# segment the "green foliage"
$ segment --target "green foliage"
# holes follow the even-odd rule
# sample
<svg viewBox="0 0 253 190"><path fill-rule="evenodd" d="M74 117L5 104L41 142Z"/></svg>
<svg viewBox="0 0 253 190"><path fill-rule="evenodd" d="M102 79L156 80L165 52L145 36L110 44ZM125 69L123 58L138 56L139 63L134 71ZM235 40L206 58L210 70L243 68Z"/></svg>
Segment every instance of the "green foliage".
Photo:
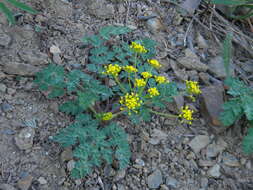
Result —
<svg viewBox="0 0 253 190"><path fill-rule="evenodd" d="M221 5L227 6L229 10L229 12L227 16L236 19L245 19L250 17L253 16L253 7L252 0L211 0L211 3ZM244 8L248 9L248 12L246 14L242 15L235 15L236 12L238 8Z"/></svg>
<svg viewBox="0 0 253 190"><path fill-rule="evenodd" d="M40 90L45 91L49 98L58 98L64 96L66 101L59 106L59 110L67 114L71 115L74 121L71 125L59 131L59 133L53 139L64 147L72 147L75 160L75 167L71 172L72 178L81 178L90 173L94 167L100 167L105 163L110 164L116 160L121 170L128 165L130 156L130 149L125 131L113 122L114 118L122 114L127 116L135 125L143 121L150 122L152 113L160 114L152 108L160 109L166 109L166 103L172 101L172 97L178 95L178 90L176 84L168 81L165 77L159 75L157 69L161 64L153 58L156 54L155 47L155 42L149 39L144 39L131 42L124 42L122 36L131 31L126 27L107 26L103 28L96 34L82 39L89 51L89 61L86 66L88 72L83 72L86 70L73 70L67 71L62 66L54 64L50 64L36 75L35 83L38 85ZM146 51L139 52L132 47L135 43ZM143 86L138 86L135 79L141 80L146 84ZM150 59L158 63L158 67L151 64ZM148 73L150 77L144 77L143 72ZM136 71L126 70L129 66ZM118 66L119 71L115 74L114 73ZM154 94L149 90L154 90ZM163 116L167 115L163 112ZM112 68L108 69L110 65Z"/></svg>
<svg viewBox="0 0 253 190"><path fill-rule="evenodd" d="M75 168L71 172L72 178L80 178L84 177L91 172L93 167L101 167L101 164L105 161L110 165L114 159L118 160L121 168L127 167L129 161L130 155L129 146L127 140L127 136L123 130L115 124L111 124L102 128L103 129L99 128L98 122L97 122L87 115L81 114L79 117L79 121L77 121L68 127L60 131L58 135L54 137L54 140L59 143L64 147L74 146L73 156L79 160L75 164Z"/></svg>
<svg viewBox="0 0 253 190"><path fill-rule="evenodd" d="M4 0L5 2L10 4L22 10L32 14L37 14L38 12L25 4L15 0ZM2 12L7 18L10 24L15 24L15 19L13 14L11 10L2 2L0 2L0 12Z"/></svg>
<svg viewBox="0 0 253 190"><path fill-rule="evenodd" d="M223 107L223 111L220 116L220 120L225 126L229 126L231 125L238 120L239 120L245 115L248 122L252 124L253 118L253 89L249 87L237 78L228 77L224 82L225 85L229 87L228 91L226 92L231 96L232 96L228 101L224 103ZM249 134L244 137L242 145L244 147L242 148L244 152L248 154L253 153L253 132L252 128L249 128L248 133ZM231 37L227 36L224 43L223 56L225 68L226 67L229 67L231 57L230 53L231 47ZM227 72L230 69L226 68Z"/></svg>

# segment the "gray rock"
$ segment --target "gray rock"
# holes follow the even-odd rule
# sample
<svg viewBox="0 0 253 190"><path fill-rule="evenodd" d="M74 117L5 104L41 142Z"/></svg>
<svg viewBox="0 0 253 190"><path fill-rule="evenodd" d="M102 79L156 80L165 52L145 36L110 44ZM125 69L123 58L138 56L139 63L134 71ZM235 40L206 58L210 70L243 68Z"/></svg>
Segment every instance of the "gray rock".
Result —
<svg viewBox="0 0 253 190"><path fill-rule="evenodd" d="M147 26L152 33L155 33L159 31L163 30L164 27L160 19L158 18L150 18L152 19L148 19L146 23L147 25Z"/></svg>
<svg viewBox="0 0 253 190"><path fill-rule="evenodd" d="M8 112L13 110L13 106L6 102L3 102L0 106L3 112Z"/></svg>
<svg viewBox="0 0 253 190"><path fill-rule="evenodd" d="M93 15L100 18L110 18L114 15L115 11L114 6L111 4L110 4L104 0L86 0L87 3L86 3L88 10L87 10L89 14Z"/></svg>
<svg viewBox="0 0 253 190"><path fill-rule="evenodd" d="M166 185L173 188L177 188L179 182L174 178L172 177L166 177Z"/></svg>
<svg viewBox="0 0 253 190"><path fill-rule="evenodd" d="M12 88L9 88L8 87L7 92L9 95L14 95L16 92L16 90Z"/></svg>
<svg viewBox="0 0 253 190"><path fill-rule="evenodd" d="M0 32L0 48L1 46L5 48L6 48L10 45L11 41L12 40L10 36L4 33Z"/></svg>
<svg viewBox="0 0 253 190"><path fill-rule="evenodd" d="M5 84L1 83L0 84L0 92L5 93L7 88Z"/></svg>
<svg viewBox="0 0 253 190"><path fill-rule="evenodd" d="M159 144L162 140L166 140L166 139L168 135L162 131L157 129L155 129L152 131L151 138L149 141L150 144L155 145Z"/></svg>
<svg viewBox="0 0 253 190"><path fill-rule="evenodd" d="M199 48L203 49L207 49L208 47L207 41L205 40L203 36L199 33L197 33L197 39L196 40Z"/></svg>
<svg viewBox="0 0 253 190"><path fill-rule="evenodd" d="M47 180L43 177L39 177L37 181L42 185L43 185L47 184Z"/></svg>
<svg viewBox="0 0 253 190"><path fill-rule="evenodd" d="M207 172L207 173L210 177L219 178L221 174L220 171L220 166L217 164L216 164L210 168Z"/></svg>
<svg viewBox="0 0 253 190"><path fill-rule="evenodd" d="M174 101L170 103L168 103L168 106L167 106L169 110L175 112L175 113L179 113L181 108L184 104L184 97L181 95L176 95L178 96L174 96L173 99Z"/></svg>
<svg viewBox="0 0 253 190"><path fill-rule="evenodd" d="M188 69L190 69L200 71L206 71L208 70L208 66L204 64L200 61L200 58L189 49L186 49L185 52L185 56L180 58L177 60L179 64Z"/></svg>
<svg viewBox="0 0 253 190"><path fill-rule="evenodd" d="M162 174L160 170L157 170L155 171L151 174L149 175L147 179L147 183L149 188L154 189L159 188L159 187L162 183L163 182L162 178Z"/></svg>
<svg viewBox="0 0 253 190"><path fill-rule="evenodd" d="M213 143L207 146L206 151L206 155L208 158L212 158L217 156L217 155L223 151L224 151L227 146L227 143L225 141L220 138L217 143Z"/></svg>
<svg viewBox="0 0 253 190"><path fill-rule="evenodd" d="M23 129L15 136L15 142L19 149L24 150L26 150L32 148L33 144L33 140L35 133L35 132L33 128L28 127Z"/></svg>
<svg viewBox="0 0 253 190"><path fill-rule="evenodd" d="M233 155L228 153L223 153L222 158L223 165L224 163L226 166L233 167L240 167L240 163L238 159Z"/></svg>
<svg viewBox="0 0 253 190"><path fill-rule="evenodd" d="M24 50L19 52L19 55L22 60L27 63L33 65L43 65L48 64L48 59L47 61L48 57L47 54L43 53L38 50L37 50L27 49L29 50Z"/></svg>
<svg viewBox="0 0 253 190"><path fill-rule="evenodd" d="M67 164L67 170L70 172L74 169L75 165L75 161L74 160L70 160Z"/></svg>
<svg viewBox="0 0 253 190"><path fill-rule="evenodd" d="M223 58L221 56L217 56L210 60L210 63L208 65L211 73L212 73L218 78L224 79L226 76L226 71L224 65ZM231 62L230 64L230 68L229 66L231 74L234 75L234 68Z"/></svg>
<svg viewBox="0 0 253 190"><path fill-rule="evenodd" d="M205 147L210 143L210 139L209 136L203 135L199 135L195 137L190 141L189 145L196 154L200 152L201 149Z"/></svg>
<svg viewBox="0 0 253 190"><path fill-rule="evenodd" d="M64 150L61 154L60 159L63 164L66 160L67 161L74 159L73 158L72 149L71 148L68 148L64 149Z"/></svg>
<svg viewBox="0 0 253 190"><path fill-rule="evenodd" d="M20 190L28 190L31 185L33 178L33 177L29 175L23 178L18 181L17 185Z"/></svg>
<svg viewBox="0 0 253 190"><path fill-rule="evenodd" d="M121 169L123 170L118 171L115 177L114 176L114 181L116 181L116 182L121 180L124 179L124 178L126 174L126 170L125 169Z"/></svg>
<svg viewBox="0 0 253 190"><path fill-rule="evenodd" d="M26 64L15 62L10 62L3 65L3 71L8 74L13 75L30 76L34 76L40 69L37 67L32 65Z"/></svg>
<svg viewBox="0 0 253 190"><path fill-rule="evenodd" d="M12 186L8 184L1 184L0 186L0 190L15 190L17 189Z"/></svg>
<svg viewBox="0 0 253 190"><path fill-rule="evenodd" d="M136 159L135 162L134 166L137 168L141 168L145 166L145 162L141 159Z"/></svg>
<svg viewBox="0 0 253 190"><path fill-rule="evenodd" d="M187 80L188 78L188 77L187 73L185 69L180 69L175 61L171 60L170 62L171 68L172 66L173 71L178 79L182 80L183 81Z"/></svg>
<svg viewBox="0 0 253 190"><path fill-rule="evenodd" d="M200 112L203 116L211 125L218 126L222 126L221 122L219 120L220 113L222 112L222 106L224 102L223 99L223 94L224 90L222 86L210 86L203 89L202 88L201 101Z"/></svg>
<svg viewBox="0 0 253 190"><path fill-rule="evenodd" d="M125 185L120 184L117 185L118 190L125 190L127 189L123 186Z"/></svg>

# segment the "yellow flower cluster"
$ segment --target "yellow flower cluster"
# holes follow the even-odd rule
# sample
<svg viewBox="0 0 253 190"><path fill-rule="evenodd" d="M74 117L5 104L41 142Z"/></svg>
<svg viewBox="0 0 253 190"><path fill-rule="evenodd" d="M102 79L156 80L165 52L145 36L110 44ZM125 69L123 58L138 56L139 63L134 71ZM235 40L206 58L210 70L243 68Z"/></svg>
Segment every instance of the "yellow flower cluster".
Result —
<svg viewBox="0 0 253 190"><path fill-rule="evenodd" d="M186 80L186 89L189 94L196 94L197 95L201 93L200 86L199 88L198 82L194 81L190 81Z"/></svg>
<svg viewBox="0 0 253 190"><path fill-rule="evenodd" d="M152 74L149 72L142 72L141 74L144 79L147 79L152 77Z"/></svg>
<svg viewBox="0 0 253 190"><path fill-rule="evenodd" d="M156 96L160 95L160 94L156 87L152 87L154 88L150 88L149 87L148 92L151 98L152 97Z"/></svg>
<svg viewBox="0 0 253 190"><path fill-rule="evenodd" d="M144 46L143 46L140 44L135 42L131 42L130 48L132 49L137 53L147 53L147 51Z"/></svg>
<svg viewBox="0 0 253 190"><path fill-rule="evenodd" d="M155 81L159 84L161 84L169 82L166 78L167 77L161 76L155 76Z"/></svg>
<svg viewBox="0 0 253 190"><path fill-rule="evenodd" d="M109 66L105 66L103 67L107 70L103 73L106 74L111 75L116 77L117 75L118 77L118 74L121 70L122 69L121 66L120 66L116 64L114 65L112 64L107 65Z"/></svg>
<svg viewBox="0 0 253 190"><path fill-rule="evenodd" d="M129 73L133 73L138 72L138 69L132 66L128 65L124 67L124 70Z"/></svg>
<svg viewBox="0 0 253 190"><path fill-rule="evenodd" d="M123 98L122 96L119 102L120 104L124 106L129 110L131 110L137 113L137 111L135 109L139 108L143 102L144 101L140 100L139 95L135 93L132 92L131 94L127 93ZM121 106L121 110L123 110L126 108L122 107ZM130 112L129 113L130 115Z"/></svg>
<svg viewBox="0 0 253 190"><path fill-rule="evenodd" d="M194 111L189 109L189 107L187 106L183 107L182 106L180 111L182 112L179 114L179 118L182 119L181 122L186 122L184 123L192 124L193 117L192 116L192 115Z"/></svg>
<svg viewBox="0 0 253 190"><path fill-rule="evenodd" d="M107 121L112 119L113 117L113 116L112 112L106 112L108 113L104 113L102 116L102 120Z"/></svg>
<svg viewBox="0 0 253 190"><path fill-rule="evenodd" d="M138 87L142 87L146 85L146 81L143 79L135 79L135 86Z"/></svg>
<svg viewBox="0 0 253 190"><path fill-rule="evenodd" d="M154 59L150 59L149 58L148 63L155 68L160 68L161 66L161 65L158 60Z"/></svg>

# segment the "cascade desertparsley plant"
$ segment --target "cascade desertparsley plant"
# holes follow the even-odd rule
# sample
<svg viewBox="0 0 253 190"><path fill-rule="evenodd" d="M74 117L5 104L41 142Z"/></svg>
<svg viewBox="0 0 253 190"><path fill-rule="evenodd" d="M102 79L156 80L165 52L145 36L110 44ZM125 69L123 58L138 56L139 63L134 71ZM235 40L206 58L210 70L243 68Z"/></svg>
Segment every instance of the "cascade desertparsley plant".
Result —
<svg viewBox="0 0 253 190"><path fill-rule="evenodd" d="M84 70L74 70L67 72L62 66L54 65L50 65L42 71L38 73L35 81L39 86L41 90L50 91L48 97L52 98L66 96L70 99L60 106L61 111L74 116L74 123L68 127L61 130L53 139L65 147L72 146L75 159L75 168L71 171L71 175L75 178L80 178L90 173L94 167L100 167L105 162L110 165L115 160L119 168L123 168L128 165L130 156L130 149L127 140L127 135L123 129L115 124L114 120L117 116L122 115L127 117L135 124L144 121L150 121L152 114L156 114L166 117L175 117L179 119L184 123L191 124L193 120L193 111L187 107L182 107L180 115L161 112L162 110L166 110L166 102L172 102L174 96L179 94L176 84L158 73L158 69L162 66L159 61L155 58L155 42L149 39L136 40L129 43L122 40L114 40L120 38L131 30L129 28L116 26L108 26L101 29L97 35L89 36L82 39L82 40L89 50L89 62ZM188 96L193 97L201 93L197 82L190 81L186 81L186 89L183 93Z"/></svg>

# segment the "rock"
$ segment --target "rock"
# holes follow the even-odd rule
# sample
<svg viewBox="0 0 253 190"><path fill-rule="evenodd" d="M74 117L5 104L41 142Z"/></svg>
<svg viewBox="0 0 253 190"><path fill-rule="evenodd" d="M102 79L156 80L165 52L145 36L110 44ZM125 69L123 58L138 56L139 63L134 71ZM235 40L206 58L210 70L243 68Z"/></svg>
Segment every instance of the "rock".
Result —
<svg viewBox="0 0 253 190"><path fill-rule="evenodd" d="M147 179L147 183L149 188L154 189L159 188L159 187L162 183L163 182L162 178L162 174L160 170L157 170L155 171L151 174L149 175Z"/></svg>
<svg viewBox="0 0 253 190"><path fill-rule="evenodd" d="M7 92L9 95L14 95L16 92L16 90L12 88L9 88L8 87Z"/></svg>
<svg viewBox="0 0 253 190"><path fill-rule="evenodd" d="M203 36L199 33L197 33L197 39L196 40L199 48L203 49L207 49L208 47L208 45L206 41Z"/></svg>
<svg viewBox="0 0 253 190"><path fill-rule="evenodd" d="M162 131L157 129L155 129L152 131L151 138L149 141L150 144L155 145L159 144L162 140L166 140L166 139L168 135Z"/></svg>
<svg viewBox="0 0 253 190"><path fill-rule="evenodd" d="M233 155L228 153L223 153L222 157L222 161L223 163L224 164L230 167L240 167L240 163L238 159Z"/></svg>
<svg viewBox="0 0 253 190"><path fill-rule="evenodd" d="M121 184L117 184L117 186L118 190L126 190L125 186Z"/></svg>
<svg viewBox="0 0 253 190"><path fill-rule="evenodd" d="M220 153L226 149L227 145L227 143L223 140L220 138L217 143L213 143L207 146L206 151L206 156L209 158L213 158L215 157Z"/></svg>
<svg viewBox="0 0 253 190"><path fill-rule="evenodd" d="M19 55L22 60L23 61L27 63L35 66L38 65L44 65L48 64L48 59L47 61L48 57L47 54L43 53L36 49L35 50L31 49L29 49L21 51L18 53Z"/></svg>
<svg viewBox="0 0 253 190"><path fill-rule="evenodd" d="M39 177L37 181L42 185L43 185L47 184L47 180L43 177Z"/></svg>
<svg viewBox="0 0 253 190"><path fill-rule="evenodd" d="M152 33L157 33L157 32L162 30L164 29L164 25L162 23L160 19L155 17L155 18L148 19L146 23L147 25L147 26Z"/></svg>
<svg viewBox="0 0 253 190"><path fill-rule="evenodd" d="M248 62L244 62L240 64L240 65L244 71L246 71L248 73L253 73L253 62L251 61L246 61Z"/></svg>
<svg viewBox="0 0 253 190"><path fill-rule="evenodd" d="M206 188L208 187L208 179L206 178L201 178L201 187L205 189Z"/></svg>
<svg viewBox="0 0 253 190"><path fill-rule="evenodd" d="M174 101L170 103L167 103L168 106L166 107L171 111L177 113L179 113L182 106L183 108L184 104L184 97L181 95L176 95L178 96L174 96L173 99Z"/></svg>
<svg viewBox="0 0 253 190"><path fill-rule="evenodd" d="M217 164L216 164L208 170L207 173L210 177L219 178L221 174L220 171L220 166Z"/></svg>
<svg viewBox="0 0 253 190"><path fill-rule="evenodd" d="M82 181L80 179L76 179L75 182L76 185L78 186L82 184Z"/></svg>
<svg viewBox="0 0 253 190"><path fill-rule="evenodd" d="M214 165L216 163L214 161L208 160L199 160L198 163L199 166L202 167L209 167Z"/></svg>
<svg viewBox="0 0 253 190"><path fill-rule="evenodd" d="M61 52L61 51L58 46L52 45L50 48L50 53L55 54L60 54Z"/></svg>
<svg viewBox="0 0 253 190"><path fill-rule="evenodd" d="M0 48L2 45L3 48L7 48L11 43L12 40L10 36L4 33L3 34L0 30Z"/></svg>
<svg viewBox="0 0 253 190"><path fill-rule="evenodd" d="M17 189L12 186L8 184L1 184L0 186L0 190L15 190Z"/></svg>
<svg viewBox="0 0 253 190"><path fill-rule="evenodd" d="M63 164L65 161L69 161L73 159L72 149L70 148L65 148L63 152L61 154L60 159Z"/></svg>
<svg viewBox="0 0 253 190"><path fill-rule="evenodd" d="M73 14L73 10L72 3L67 2L67 1L51 0L49 1L50 5L49 5L51 9L52 7L54 14L55 12L55 16L63 18L70 18Z"/></svg>
<svg viewBox="0 0 253 190"><path fill-rule="evenodd" d="M141 159L136 159L135 162L134 167L139 168L141 168L145 166L145 162Z"/></svg>
<svg viewBox="0 0 253 190"><path fill-rule="evenodd" d="M224 91L222 86L210 86L203 89L202 90L201 99L200 114L201 112L203 116L211 125L218 126L222 126L221 122L219 120L220 113L222 112L222 106L224 102L223 99L223 91Z"/></svg>
<svg viewBox="0 0 253 190"><path fill-rule="evenodd" d="M86 5L88 9L88 13L97 17L102 18L104 19L113 17L113 16L115 12L114 6L111 4L110 4L104 0L85 0L87 1Z"/></svg>
<svg viewBox="0 0 253 190"><path fill-rule="evenodd" d="M114 176L114 181L117 182L123 179L124 179L124 178L126 174L126 170L124 169L123 169L118 172L117 173L115 177Z"/></svg>
<svg viewBox="0 0 253 190"><path fill-rule="evenodd" d="M206 71L208 70L208 66L202 63L197 55L193 53L190 49L186 49L185 52L185 56L180 58L177 60L179 64L188 69L200 71Z"/></svg>
<svg viewBox="0 0 253 190"><path fill-rule="evenodd" d="M213 73L217 78L224 79L227 75L226 76L226 71L224 65L223 58L221 56L217 56L210 60L210 63L208 65L211 73ZM234 73L234 66L233 68L232 63L230 63L230 71L233 77Z"/></svg>
<svg viewBox="0 0 253 190"><path fill-rule="evenodd" d="M15 137L15 142L19 149L24 150L26 150L32 148L33 144L33 140L35 133L34 129L33 129L29 127L22 129Z"/></svg>
<svg viewBox="0 0 253 190"><path fill-rule="evenodd" d="M160 70L158 71L164 72L168 71L171 67L170 62L171 62L174 60L171 61L171 59L166 59L168 58L164 59L160 59L159 62L161 63L162 67L158 69Z"/></svg>
<svg viewBox="0 0 253 190"><path fill-rule="evenodd" d="M28 190L31 185L33 178L33 177L29 175L23 178L18 181L17 185L20 190Z"/></svg>
<svg viewBox="0 0 253 190"><path fill-rule="evenodd" d="M196 154L200 152L201 149L205 147L210 143L210 139L209 136L203 135L199 135L195 137L190 141L189 145Z"/></svg>
<svg viewBox="0 0 253 190"><path fill-rule="evenodd" d="M173 71L178 79L183 81L188 80L188 76L185 69L180 69L175 61L171 60L173 61L170 61L170 64L173 70Z"/></svg>
<svg viewBox="0 0 253 190"><path fill-rule="evenodd" d="M199 77L201 81L202 82L207 85L209 86L211 83L210 82L210 78L209 74L208 74L204 72L200 72L199 75Z"/></svg>
<svg viewBox="0 0 253 190"><path fill-rule="evenodd" d="M166 177L166 185L171 188L172 187L173 188L177 188L178 184L178 182L175 178L171 177Z"/></svg>
<svg viewBox="0 0 253 190"><path fill-rule="evenodd" d="M15 62L10 62L3 65L3 71L8 74L13 75L29 76L33 76L38 72L39 72L40 69L39 68L32 65L26 64Z"/></svg>
<svg viewBox="0 0 253 190"><path fill-rule="evenodd" d="M70 160L67 164L67 170L70 172L74 169L75 165L75 161L74 160Z"/></svg>
<svg viewBox="0 0 253 190"><path fill-rule="evenodd" d="M5 84L1 83L0 84L0 92L5 93L7 88Z"/></svg>
<svg viewBox="0 0 253 190"><path fill-rule="evenodd" d="M187 71L187 75L189 76L189 80L195 81L199 81L199 76L197 71L195 70L189 70L191 71Z"/></svg>
<svg viewBox="0 0 253 190"><path fill-rule="evenodd" d="M4 102L0 104L0 106L3 112L8 112L13 110L13 106L6 102Z"/></svg>

